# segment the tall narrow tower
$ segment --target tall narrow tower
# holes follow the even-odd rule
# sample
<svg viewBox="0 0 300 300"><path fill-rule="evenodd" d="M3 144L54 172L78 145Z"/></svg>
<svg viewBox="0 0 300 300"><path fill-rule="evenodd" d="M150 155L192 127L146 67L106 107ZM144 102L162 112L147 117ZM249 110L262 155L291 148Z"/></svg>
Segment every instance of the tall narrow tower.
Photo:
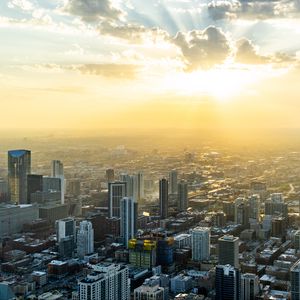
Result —
<svg viewBox="0 0 300 300"><path fill-rule="evenodd" d="M53 159L51 167L52 165L51 175L52 177L59 178L61 181L61 203L64 204L64 200L65 186L64 171L63 164L61 161L57 160L54 160Z"/></svg>
<svg viewBox="0 0 300 300"><path fill-rule="evenodd" d="M164 178L159 181L159 195L160 211L160 215L162 219L164 219L168 217L168 180Z"/></svg>
<svg viewBox="0 0 300 300"><path fill-rule="evenodd" d="M8 167L9 199L16 204L23 204L27 203L27 175L31 173L31 152L28 150L12 150L8 152Z"/></svg>

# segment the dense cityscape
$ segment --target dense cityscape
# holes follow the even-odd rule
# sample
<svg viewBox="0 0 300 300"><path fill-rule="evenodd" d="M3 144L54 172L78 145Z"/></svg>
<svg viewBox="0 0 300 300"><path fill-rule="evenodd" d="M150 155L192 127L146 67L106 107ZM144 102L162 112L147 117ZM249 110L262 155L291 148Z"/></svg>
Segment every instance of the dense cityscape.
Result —
<svg viewBox="0 0 300 300"><path fill-rule="evenodd" d="M205 141L199 145L182 145L178 147L154 146L136 147L136 141L128 145L118 145L118 137L112 142L88 142L83 140L78 148L74 146L79 140L55 142L36 143L27 138L17 142L26 146L32 144L34 149L1 149L0 212L0 300L23 299L123 300L210 299L250 300L255 299L300 299L300 232L299 228L300 188L300 154L289 146L263 151L252 146L235 149L223 145L215 146Z"/></svg>

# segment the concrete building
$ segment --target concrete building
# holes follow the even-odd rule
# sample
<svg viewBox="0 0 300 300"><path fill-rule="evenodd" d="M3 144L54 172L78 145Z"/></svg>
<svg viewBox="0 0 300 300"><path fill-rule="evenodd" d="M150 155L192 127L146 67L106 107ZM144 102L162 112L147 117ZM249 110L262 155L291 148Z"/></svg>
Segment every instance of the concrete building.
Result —
<svg viewBox="0 0 300 300"><path fill-rule="evenodd" d="M300 260L298 260L292 267L290 271L291 290L291 300L300 300Z"/></svg>
<svg viewBox="0 0 300 300"><path fill-rule="evenodd" d="M160 211L160 215L162 219L166 219L168 216L169 203L168 202L168 180L166 179L163 179L159 180L159 199Z"/></svg>
<svg viewBox="0 0 300 300"><path fill-rule="evenodd" d="M177 204L179 212L186 211L188 207L188 186L187 182L183 181L180 181L178 184L177 193Z"/></svg>
<svg viewBox="0 0 300 300"><path fill-rule="evenodd" d="M159 284L155 281L148 279L147 279L142 286L139 287L134 290L134 300L164 300L165 298L165 290L164 288L159 286Z"/></svg>
<svg viewBox="0 0 300 300"><path fill-rule="evenodd" d="M224 235L224 236L218 239L219 253L219 264L222 265L226 265L228 264L236 268L240 267L239 266L239 238L231 235Z"/></svg>
<svg viewBox="0 0 300 300"><path fill-rule="evenodd" d="M59 178L61 182L61 204L64 204L65 186L65 182L64 173L63 163L61 161L57 160L53 160L51 164L51 176L57 178Z"/></svg>
<svg viewBox="0 0 300 300"><path fill-rule="evenodd" d="M190 291L188 290L192 289L193 284L192 277L183 275L184 274L180 274L170 279L170 288L171 292L175 294Z"/></svg>
<svg viewBox="0 0 300 300"><path fill-rule="evenodd" d="M198 227L191 230L192 238L192 259L195 261L199 261L208 260L210 256L210 228L204 227Z"/></svg>
<svg viewBox="0 0 300 300"><path fill-rule="evenodd" d="M257 295L259 294L259 278L257 275L250 273L246 273L241 275L241 300L255 300Z"/></svg>
<svg viewBox="0 0 300 300"><path fill-rule="evenodd" d="M2 204L0 207L0 238L12 236L10 235L21 232L22 228L24 224L29 223L39 218L39 210L37 205L33 204L14 205L6 204Z"/></svg>
<svg viewBox="0 0 300 300"><path fill-rule="evenodd" d="M136 234L137 228L137 215L138 217L137 204L133 198L125 197L121 199L120 206L120 231L122 240L125 247L128 247L128 244L129 240L134 238Z"/></svg>
<svg viewBox="0 0 300 300"><path fill-rule="evenodd" d="M82 300L130 300L130 294L129 271L127 267L119 265L113 264L100 264L93 266L93 273L89 274L84 280L79 281L79 299Z"/></svg>
<svg viewBox="0 0 300 300"><path fill-rule="evenodd" d="M93 227L91 222L85 220L85 221L80 222L79 229L77 233L77 253L80 258L82 258L86 255L88 254L92 254L94 251L94 232Z"/></svg>
<svg viewBox="0 0 300 300"><path fill-rule="evenodd" d="M115 217L120 217L120 203L122 198L126 197L127 193L127 186L126 182L110 182L108 186L108 200L109 212L109 216L110 218Z"/></svg>
<svg viewBox="0 0 300 300"><path fill-rule="evenodd" d="M178 172L176 170L172 170L169 174L170 193L171 194L177 194L178 188Z"/></svg>
<svg viewBox="0 0 300 300"><path fill-rule="evenodd" d="M216 294L216 299L221 300L241 300L240 293L240 275L239 270L230 265L218 265L216 268L216 280L215 284Z"/></svg>

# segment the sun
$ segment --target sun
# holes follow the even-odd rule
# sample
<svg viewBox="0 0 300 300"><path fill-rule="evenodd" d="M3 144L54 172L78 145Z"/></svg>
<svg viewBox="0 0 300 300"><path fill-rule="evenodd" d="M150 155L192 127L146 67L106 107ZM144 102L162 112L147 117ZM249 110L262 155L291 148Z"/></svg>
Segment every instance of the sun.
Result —
<svg viewBox="0 0 300 300"><path fill-rule="evenodd" d="M213 98L218 102L227 102L239 95L246 95L255 92L255 85L261 82L262 80L282 74L285 71L281 69L274 70L271 66L250 66L233 64L229 66L225 65L208 70L200 70L189 73L181 72L170 74L166 77L163 83L163 89L167 90L171 90L181 95L192 96L198 95L209 96Z"/></svg>

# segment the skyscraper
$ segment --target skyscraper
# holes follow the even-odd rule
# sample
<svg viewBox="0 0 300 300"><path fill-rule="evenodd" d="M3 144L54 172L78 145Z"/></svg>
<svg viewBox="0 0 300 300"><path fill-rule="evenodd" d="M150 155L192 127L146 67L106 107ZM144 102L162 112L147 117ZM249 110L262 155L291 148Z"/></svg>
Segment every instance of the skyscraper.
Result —
<svg viewBox="0 0 300 300"><path fill-rule="evenodd" d="M159 181L159 195L160 211L160 215L162 219L164 219L168 217L168 180L164 178Z"/></svg>
<svg viewBox="0 0 300 300"><path fill-rule="evenodd" d="M170 194L177 194L178 186L178 172L176 170L172 170L169 174L170 190Z"/></svg>
<svg viewBox="0 0 300 300"><path fill-rule="evenodd" d="M238 258L239 252L239 238L231 235L224 235L223 237L219 238L218 242L219 248L219 264L222 265L226 265L228 264L236 268L240 267L239 266L239 256Z"/></svg>
<svg viewBox="0 0 300 300"><path fill-rule="evenodd" d="M240 275L239 270L230 265L218 265L216 268L216 299L221 300L240 300Z"/></svg>
<svg viewBox="0 0 300 300"><path fill-rule="evenodd" d="M291 289L291 300L300 300L300 260L298 260L292 267L290 271Z"/></svg>
<svg viewBox="0 0 300 300"><path fill-rule="evenodd" d="M61 161L57 160L53 160L52 163L52 169L51 176L57 178L59 178L61 181L61 203L64 204L64 198L65 188L65 184L64 173L63 164Z"/></svg>
<svg viewBox="0 0 300 300"><path fill-rule="evenodd" d="M27 175L31 173L31 152L27 150L12 150L8 152L8 171L9 193L9 199L13 202L17 204L22 204L27 203Z"/></svg>
<svg viewBox="0 0 300 300"><path fill-rule="evenodd" d="M82 300L130 300L130 293L129 272L128 268L124 266L112 264L106 265L93 265L94 272L90 274L84 279L79 282L79 299Z"/></svg>
<svg viewBox="0 0 300 300"><path fill-rule="evenodd" d="M91 222L85 220L85 221L80 222L79 229L77 233L77 253L80 258L82 258L86 255L88 254L92 254L94 251L94 232L93 227Z"/></svg>
<svg viewBox="0 0 300 300"><path fill-rule="evenodd" d="M27 203L31 203L31 195L36 192L38 191L42 192L43 190L43 176L41 175L36 175L31 174L27 175Z"/></svg>
<svg viewBox="0 0 300 300"><path fill-rule="evenodd" d="M241 295L240 299L243 300L255 300L259 292L259 278L257 275L249 273L246 273L241 275Z"/></svg>
<svg viewBox="0 0 300 300"><path fill-rule="evenodd" d="M192 235L192 257L194 261L200 261L209 259L210 255L210 228L204 227L198 227L196 228L195 228L191 231Z"/></svg>
<svg viewBox="0 0 300 300"><path fill-rule="evenodd" d="M178 184L178 192L177 196L178 204L177 202L178 210L181 211L186 211L188 207L188 186L187 182L183 181L180 181Z"/></svg>
<svg viewBox="0 0 300 300"><path fill-rule="evenodd" d="M260 196L258 194L254 194L249 197L250 215L249 217L258 221L260 220Z"/></svg>
<svg viewBox="0 0 300 300"><path fill-rule="evenodd" d="M60 255L66 257L71 257L73 254L75 248L76 228L76 224L74 219L70 218L66 218L66 219L57 220L56 223L56 233L59 250Z"/></svg>
<svg viewBox="0 0 300 300"><path fill-rule="evenodd" d="M128 248L128 242L129 240L134 238L136 233L137 227L137 204L134 200L134 199L127 197L125 197L121 199L120 206L120 231L124 246Z"/></svg>
<svg viewBox="0 0 300 300"><path fill-rule="evenodd" d="M109 183L108 190L108 200L109 212L109 216L110 218L115 217L120 217L120 203L122 198L126 197L127 193L127 186L126 182L111 182L113 183Z"/></svg>
<svg viewBox="0 0 300 300"><path fill-rule="evenodd" d="M114 169L107 169L106 172L106 179L108 183L114 182L115 180L115 178Z"/></svg>

